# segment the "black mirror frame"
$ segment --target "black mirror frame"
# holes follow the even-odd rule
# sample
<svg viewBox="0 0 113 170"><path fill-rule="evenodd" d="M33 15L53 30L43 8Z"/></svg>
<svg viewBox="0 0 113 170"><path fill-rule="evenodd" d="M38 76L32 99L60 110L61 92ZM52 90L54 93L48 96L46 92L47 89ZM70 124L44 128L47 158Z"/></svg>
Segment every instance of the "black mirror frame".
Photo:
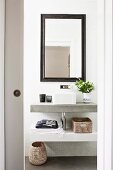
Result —
<svg viewBox="0 0 113 170"><path fill-rule="evenodd" d="M40 67L40 81L43 82L74 82L78 80L79 79L81 79L85 81L86 79L86 14L41 14L41 50ZM45 19L81 19L82 23L82 32L81 30L82 34L82 77L78 78L74 77L70 78L55 78L45 77Z"/></svg>

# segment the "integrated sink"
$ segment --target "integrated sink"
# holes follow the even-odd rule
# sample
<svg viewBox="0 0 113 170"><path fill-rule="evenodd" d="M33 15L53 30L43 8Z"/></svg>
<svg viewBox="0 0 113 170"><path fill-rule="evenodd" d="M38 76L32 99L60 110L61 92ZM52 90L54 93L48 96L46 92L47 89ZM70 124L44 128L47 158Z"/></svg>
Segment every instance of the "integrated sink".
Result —
<svg viewBox="0 0 113 170"><path fill-rule="evenodd" d="M76 104L76 95L77 94L73 93L69 92L71 93L57 93L53 95L53 104Z"/></svg>

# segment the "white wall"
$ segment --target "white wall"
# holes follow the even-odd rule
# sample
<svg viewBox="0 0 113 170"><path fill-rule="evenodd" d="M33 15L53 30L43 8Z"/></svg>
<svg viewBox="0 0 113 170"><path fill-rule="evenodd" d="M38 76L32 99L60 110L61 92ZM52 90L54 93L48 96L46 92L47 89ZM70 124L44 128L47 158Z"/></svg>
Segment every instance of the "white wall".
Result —
<svg viewBox="0 0 113 170"><path fill-rule="evenodd" d="M96 43L97 45L96 38L97 35L96 30L97 22L96 0L70 0L57 0L51 1L53 0L25 0L24 5L25 10L24 17L24 118L25 124L24 122L25 132L25 143L26 155L28 155L28 150L30 142L29 130L31 125L36 123L38 119L47 118L53 118L60 119L60 114L30 113L30 105L39 103L38 97L39 93L53 94L59 90L59 84L74 84L72 83L60 83L52 82L46 83L40 82L40 22L40 13L68 13L79 14L83 13L86 14L86 60L87 58L86 69L87 67L86 74L87 80L93 81L95 85L95 90L93 93L93 101L96 102L97 82L96 77L97 71L96 54L97 50ZM96 155L96 143L72 143L70 146L70 143L63 144L61 143L48 143L47 146L49 156L64 155ZM87 114L85 113L83 114L92 118L94 125L95 130L96 128L96 113ZM77 94L78 100L82 99L81 98L81 93ZM71 117L77 114L74 114L69 116Z"/></svg>

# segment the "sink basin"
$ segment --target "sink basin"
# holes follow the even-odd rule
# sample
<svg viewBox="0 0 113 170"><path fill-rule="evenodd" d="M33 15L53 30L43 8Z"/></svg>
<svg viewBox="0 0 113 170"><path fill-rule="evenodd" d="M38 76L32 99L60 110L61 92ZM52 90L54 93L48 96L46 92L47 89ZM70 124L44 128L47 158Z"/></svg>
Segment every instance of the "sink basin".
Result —
<svg viewBox="0 0 113 170"><path fill-rule="evenodd" d="M56 104L76 104L76 94L74 93L57 93L53 95L53 103Z"/></svg>

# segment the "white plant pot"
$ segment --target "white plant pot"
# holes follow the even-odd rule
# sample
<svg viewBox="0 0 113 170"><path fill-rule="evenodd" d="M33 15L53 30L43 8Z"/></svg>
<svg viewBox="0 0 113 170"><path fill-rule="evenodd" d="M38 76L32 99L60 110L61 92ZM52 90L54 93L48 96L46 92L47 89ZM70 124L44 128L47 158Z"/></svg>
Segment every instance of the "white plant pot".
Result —
<svg viewBox="0 0 113 170"><path fill-rule="evenodd" d="M91 93L83 93L83 102L86 103L90 103L91 101Z"/></svg>

